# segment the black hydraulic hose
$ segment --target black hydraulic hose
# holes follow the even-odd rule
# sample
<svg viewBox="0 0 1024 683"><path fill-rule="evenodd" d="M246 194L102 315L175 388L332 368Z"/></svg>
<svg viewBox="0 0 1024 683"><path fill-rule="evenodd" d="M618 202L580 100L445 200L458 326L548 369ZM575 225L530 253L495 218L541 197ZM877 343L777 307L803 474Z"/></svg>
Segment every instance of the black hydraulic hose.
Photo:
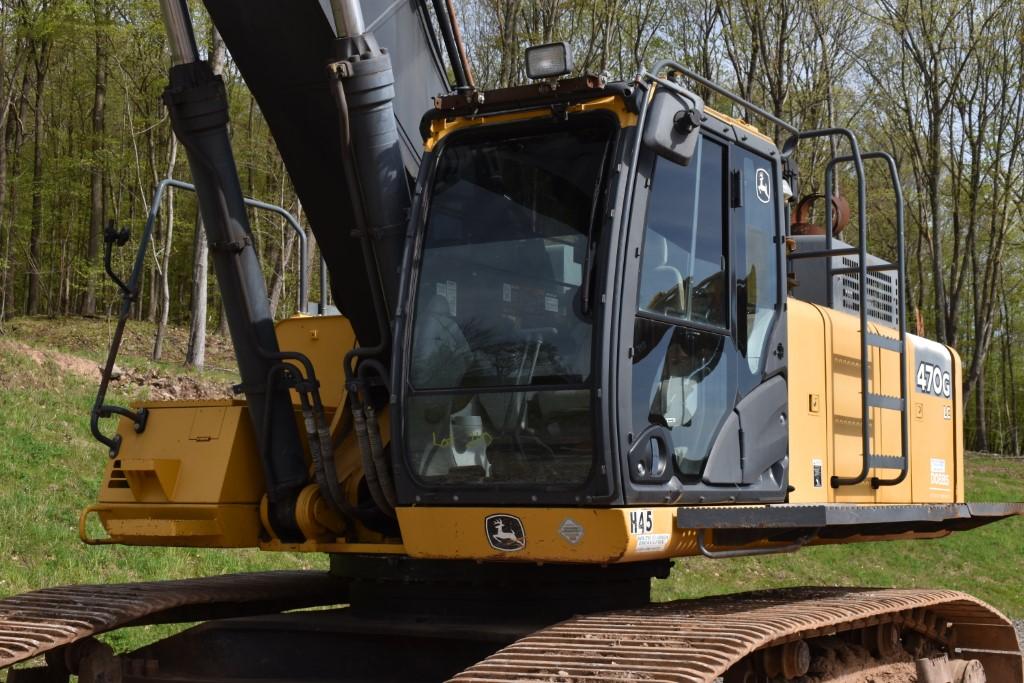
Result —
<svg viewBox="0 0 1024 683"><path fill-rule="evenodd" d="M273 381L283 368L291 373L298 369L280 362L287 359L302 365L305 371L304 387L297 383L296 389L303 414L309 448L314 467L314 476L324 498L333 511L343 517L353 520L365 522L367 517L348 501L338 482L334 454L334 447L319 391L314 368L308 357L303 354L295 352L269 352L260 347L261 355L279 361L268 375L268 387Z"/></svg>
<svg viewBox="0 0 1024 683"><path fill-rule="evenodd" d="M368 433L367 423L362 403L357 396L353 395L351 397L354 428L361 453L364 472L364 478L371 496L376 506L387 515L394 517L394 511L389 504L377 475L377 469L374 461Z"/></svg>
<svg viewBox="0 0 1024 683"><path fill-rule="evenodd" d="M437 20L455 78L457 90L464 90L470 87L466 72L458 46L450 16L443 0L432 0Z"/></svg>
<svg viewBox="0 0 1024 683"><path fill-rule="evenodd" d="M363 408L366 422L368 443L372 462L376 469L376 477L379 483L382 495L392 509L396 506L397 496L393 478L383 451L383 442L380 429L375 410L369 402ZM382 363L374 359L363 359L360 364L357 371L361 386L368 386L367 374L371 371L376 372L386 384L390 385L387 370Z"/></svg>
<svg viewBox="0 0 1024 683"><path fill-rule="evenodd" d="M358 511L349 503L340 487L334 462L332 441L329 428L323 415L322 407L318 410L309 400L305 393L300 391L299 393L316 483L329 507L337 514L352 521L365 521Z"/></svg>
<svg viewBox="0 0 1024 683"><path fill-rule="evenodd" d="M370 403L365 408L367 435L371 458L376 470L377 477L382 494L390 510L384 510L393 516L393 511L396 505L397 497L394 484L384 455L380 430L375 411Z"/></svg>

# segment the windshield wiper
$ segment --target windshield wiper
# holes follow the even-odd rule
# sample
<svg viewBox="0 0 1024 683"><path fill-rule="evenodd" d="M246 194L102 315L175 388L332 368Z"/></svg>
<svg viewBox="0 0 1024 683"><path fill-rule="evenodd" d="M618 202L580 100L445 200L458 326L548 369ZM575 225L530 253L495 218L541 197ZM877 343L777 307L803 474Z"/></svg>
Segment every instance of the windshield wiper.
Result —
<svg viewBox="0 0 1024 683"><path fill-rule="evenodd" d="M600 171L596 178L586 240L584 260L582 267L583 272L581 284L581 309L584 316L590 315L591 309L591 284L596 242L594 237L598 227L596 219L598 207L602 202L602 188L607 166L609 152L612 146L612 142L610 138L606 144L600 167Z"/></svg>

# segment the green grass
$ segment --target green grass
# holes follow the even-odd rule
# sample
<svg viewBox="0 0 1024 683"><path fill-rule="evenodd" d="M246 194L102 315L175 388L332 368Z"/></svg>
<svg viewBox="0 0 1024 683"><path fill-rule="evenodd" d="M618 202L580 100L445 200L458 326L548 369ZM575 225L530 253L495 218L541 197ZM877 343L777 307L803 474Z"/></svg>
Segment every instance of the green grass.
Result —
<svg viewBox="0 0 1024 683"><path fill-rule="evenodd" d="M971 531L933 540L883 542L807 548L795 554L726 560L710 560L702 557L678 560L670 578L654 582L654 599L664 600L778 587L810 585L833 586L912 587L950 588L967 592L988 602L1013 618L1024 618L1024 520L1018 517ZM967 459L967 498L971 501L1024 501L1024 461L971 455Z"/></svg>
<svg viewBox="0 0 1024 683"><path fill-rule="evenodd" d="M0 336L0 597L45 586L75 583L98 583L196 577L234 572L303 567L326 568L326 556L264 553L254 550L213 550L84 546L78 539L77 522L80 510L95 499L105 462L106 452L89 434L88 415L96 390L96 379L58 367L62 357L49 352L55 348L97 361L104 356L109 325L104 321L36 319L19 319L6 324L7 337ZM1024 521L1020 518L938 540L856 544L806 549L794 555L715 561L699 558L678 560L670 579L654 582L654 598L663 600L792 585L845 585L955 588L972 593L1019 619L1024 615ZM1024 462L972 455L968 460L968 498L977 501L1024 501ZM182 373L184 331L172 330L166 361L158 364L146 360L153 328L136 323L131 327L122 366L155 369L166 374ZM119 649L131 648L170 632L170 627L146 627L111 635L105 639ZM213 377L229 376L231 363L222 341L213 345ZM145 394L145 388L134 388L134 394L116 393L110 399L123 404ZM41 365L26 354L26 345L47 354Z"/></svg>
<svg viewBox="0 0 1024 683"><path fill-rule="evenodd" d="M0 597L47 586L77 583L100 583L195 577L247 571L292 568L327 568L327 557L313 554L263 553L256 550L214 550L112 546L89 547L79 541L77 524L80 511L96 499L106 458L105 448L90 437L89 416L98 381L60 368L61 357L44 359L40 365L25 353L23 343L44 351L54 347L34 340L32 330L42 322L36 318L29 324L8 325L9 338L0 337ZM135 646L169 632L168 627L145 627L106 638L119 649ZM142 358L128 356L122 365L136 367L160 367L167 375L181 372L174 363L154 364ZM78 321L49 321L54 333L73 339L82 331ZM123 405L147 392L137 387L131 395L114 392L109 400ZM95 359L103 356L103 339L93 341L86 355ZM56 345L72 351L75 345ZM95 321L87 321L86 327L97 325Z"/></svg>

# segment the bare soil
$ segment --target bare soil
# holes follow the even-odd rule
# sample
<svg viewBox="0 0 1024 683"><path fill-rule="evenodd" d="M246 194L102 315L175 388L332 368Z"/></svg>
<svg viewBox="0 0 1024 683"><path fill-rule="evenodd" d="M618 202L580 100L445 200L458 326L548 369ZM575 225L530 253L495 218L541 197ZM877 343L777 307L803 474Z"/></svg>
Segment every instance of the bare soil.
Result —
<svg viewBox="0 0 1024 683"><path fill-rule="evenodd" d="M119 378L112 382L113 386L130 391L131 387L147 388L150 400L211 400L232 398L232 391L228 383L215 381L202 377L191 375L171 375L162 373L155 369L143 370L123 369Z"/></svg>
<svg viewBox="0 0 1024 683"><path fill-rule="evenodd" d="M208 400L232 398L231 385L222 379L218 380L195 374L178 374L154 368L130 368L118 368L120 374L111 383L111 387L132 396L154 400ZM22 382L51 383L52 379L48 371L55 369L60 373L98 382L101 376L101 366L95 361L65 352L51 349L41 349L12 338L0 338L0 351L19 355L33 362L42 372L27 377L23 374L21 378Z"/></svg>
<svg viewBox="0 0 1024 683"><path fill-rule="evenodd" d="M833 683L916 683L917 679L915 663L909 662L881 665L857 672L843 675L829 680Z"/></svg>
<svg viewBox="0 0 1024 683"><path fill-rule="evenodd" d="M807 683L887 683L912 683L917 681L915 665L909 653L904 651L886 660L877 660L866 648L836 639L829 639L818 642L827 646L821 649L815 648L810 667L810 674L803 679Z"/></svg>

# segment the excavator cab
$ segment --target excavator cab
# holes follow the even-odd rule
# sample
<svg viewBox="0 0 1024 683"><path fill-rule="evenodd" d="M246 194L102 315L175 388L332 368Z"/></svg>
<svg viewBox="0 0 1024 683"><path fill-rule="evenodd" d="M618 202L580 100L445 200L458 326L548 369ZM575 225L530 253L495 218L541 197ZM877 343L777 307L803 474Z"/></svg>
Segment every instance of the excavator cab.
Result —
<svg viewBox="0 0 1024 683"><path fill-rule="evenodd" d="M653 84L643 87L600 83L572 80L550 93L544 85L520 89L519 111L450 120L443 108L433 117L419 183L420 206L414 207L405 281L410 321L396 333L397 411L392 451L400 504L560 505L674 503L707 500L783 501L787 489L785 360L783 345L784 203L778 150L767 138L724 116L704 112L702 101ZM737 409L767 423L743 461L738 448Z"/></svg>

